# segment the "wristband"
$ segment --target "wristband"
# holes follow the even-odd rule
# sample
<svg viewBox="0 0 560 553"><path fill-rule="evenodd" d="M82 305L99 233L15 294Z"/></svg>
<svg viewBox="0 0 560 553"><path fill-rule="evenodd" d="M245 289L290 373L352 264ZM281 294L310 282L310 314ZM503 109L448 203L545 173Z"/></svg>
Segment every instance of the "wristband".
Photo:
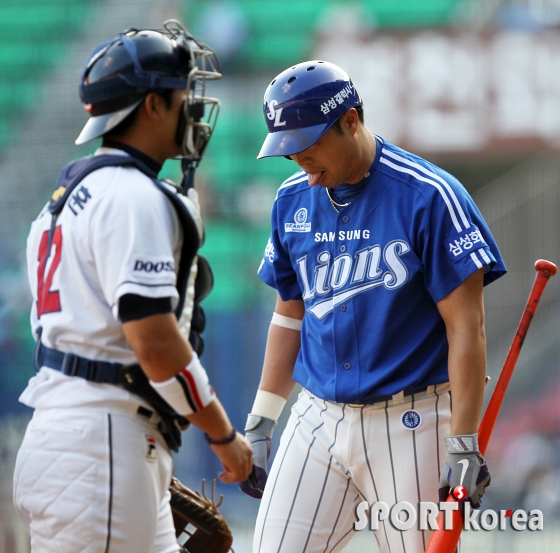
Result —
<svg viewBox="0 0 560 553"><path fill-rule="evenodd" d="M235 440L237 434L237 430L234 427L231 433L226 436L225 438L219 439L218 440L211 438L206 432L204 435L208 443L212 445L225 445Z"/></svg>
<svg viewBox="0 0 560 553"><path fill-rule="evenodd" d="M444 441L445 441L446 448L449 453L458 453L477 452L479 451L478 440L478 432L473 434L463 435L457 435L446 437Z"/></svg>
<svg viewBox="0 0 560 553"><path fill-rule="evenodd" d="M181 370L178 374L166 381L157 383L150 380L150 384L163 399L179 414L185 416L195 413L201 410L211 403L216 398L215 393L209 382L207 374L200 362L195 352L193 352L191 361L188 366Z"/></svg>
<svg viewBox="0 0 560 553"><path fill-rule="evenodd" d="M263 390L258 390L254 402L251 412L252 414L271 419L277 421L287 401L282 396Z"/></svg>
<svg viewBox="0 0 560 553"><path fill-rule="evenodd" d="M271 323L277 326L301 332L302 324L302 320L290 317L285 316L274 312L272 316Z"/></svg>

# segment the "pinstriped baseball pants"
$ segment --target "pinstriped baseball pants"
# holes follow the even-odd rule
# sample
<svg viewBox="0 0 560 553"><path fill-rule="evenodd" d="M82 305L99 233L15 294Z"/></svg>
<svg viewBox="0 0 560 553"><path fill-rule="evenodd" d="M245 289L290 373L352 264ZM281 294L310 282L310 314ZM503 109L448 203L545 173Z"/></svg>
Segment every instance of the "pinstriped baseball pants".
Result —
<svg viewBox="0 0 560 553"><path fill-rule="evenodd" d="M358 407L321 400L304 389L293 406L291 416L282 436L261 501L255 529L253 553L335 553L341 551L355 535L356 506L364 500L370 505L381 500L391 507L401 501L407 501L417 508L420 500L437 503L440 469L446 457L442 439L450 433L451 404L449 384L442 384L410 397L394 396L392 400L368 406ZM398 531L387 520L379 522L379 530L371 531L368 526L362 532L370 532L372 541L376 539L381 553L423 553L429 540L430 531L419 531L417 523L408 531Z"/></svg>

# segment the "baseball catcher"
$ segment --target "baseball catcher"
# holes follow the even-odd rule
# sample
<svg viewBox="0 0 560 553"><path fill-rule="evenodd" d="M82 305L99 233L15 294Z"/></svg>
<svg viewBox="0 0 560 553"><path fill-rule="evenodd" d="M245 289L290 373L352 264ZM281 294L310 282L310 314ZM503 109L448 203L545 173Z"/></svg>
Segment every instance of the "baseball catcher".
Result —
<svg viewBox="0 0 560 553"><path fill-rule="evenodd" d="M36 341L35 362L37 372L19 399L36 410L18 454L14 476L14 504L31 537L31 550L46 553L74 553L84 550L84 543L95 543L96 550L114 553L179 553L178 535L190 522L196 529L185 545L190 553L228 551L232 536L213 502L174 484L173 498L175 520L185 520L179 533L173 525L169 486L173 476L172 453L181 446L181 431L193 424L201 430L224 469L218 476L223 483L241 482L249 476L252 466L250 445L232 425L198 356L202 355L205 320L200 303L211 289L211 271L198 252L205 236L192 177L214 128L220 101L205 94L207 81L221 78L220 64L212 49L198 41L177 20L167 20L160 30L130 28L96 48L86 62L79 83L81 101L90 116L75 143L84 144L99 138L102 143L94 154L71 162L61 170L52 198L31 225L27 246L28 277L32 295L31 330ZM157 178L166 159L181 159L185 177L181 186Z"/></svg>

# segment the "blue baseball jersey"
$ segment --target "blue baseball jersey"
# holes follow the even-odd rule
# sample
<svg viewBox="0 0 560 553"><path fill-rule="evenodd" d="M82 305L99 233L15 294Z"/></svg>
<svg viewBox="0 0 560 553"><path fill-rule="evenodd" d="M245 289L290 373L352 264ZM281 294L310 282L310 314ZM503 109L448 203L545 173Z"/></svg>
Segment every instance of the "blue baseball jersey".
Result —
<svg viewBox="0 0 560 553"><path fill-rule="evenodd" d="M344 403L356 403L448 381L448 346L444 324L436 305L477 269L485 268L485 285L505 274L506 268L494 239L479 210L463 186L452 176L436 166L377 137L377 151L363 190L348 206L334 210L324 187L309 187L306 172L298 171L281 185L272 209L271 233L258 274L263 281L276 289L283 300L303 299L305 307L300 350L294 370L293 379L321 398Z"/></svg>

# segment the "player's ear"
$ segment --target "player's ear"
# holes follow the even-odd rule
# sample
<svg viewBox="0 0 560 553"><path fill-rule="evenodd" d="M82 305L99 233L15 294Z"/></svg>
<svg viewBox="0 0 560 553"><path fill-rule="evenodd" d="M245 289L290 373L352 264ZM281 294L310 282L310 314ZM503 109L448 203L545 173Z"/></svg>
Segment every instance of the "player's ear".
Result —
<svg viewBox="0 0 560 553"><path fill-rule="evenodd" d="M158 93L152 92L147 95L144 100L142 104L142 109L148 118L152 120L159 120L166 106L164 98Z"/></svg>
<svg viewBox="0 0 560 553"><path fill-rule="evenodd" d="M341 117L341 124L342 128L350 131L353 136L357 131L360 123L358 113L355 108L349 108Z"/></svg>

